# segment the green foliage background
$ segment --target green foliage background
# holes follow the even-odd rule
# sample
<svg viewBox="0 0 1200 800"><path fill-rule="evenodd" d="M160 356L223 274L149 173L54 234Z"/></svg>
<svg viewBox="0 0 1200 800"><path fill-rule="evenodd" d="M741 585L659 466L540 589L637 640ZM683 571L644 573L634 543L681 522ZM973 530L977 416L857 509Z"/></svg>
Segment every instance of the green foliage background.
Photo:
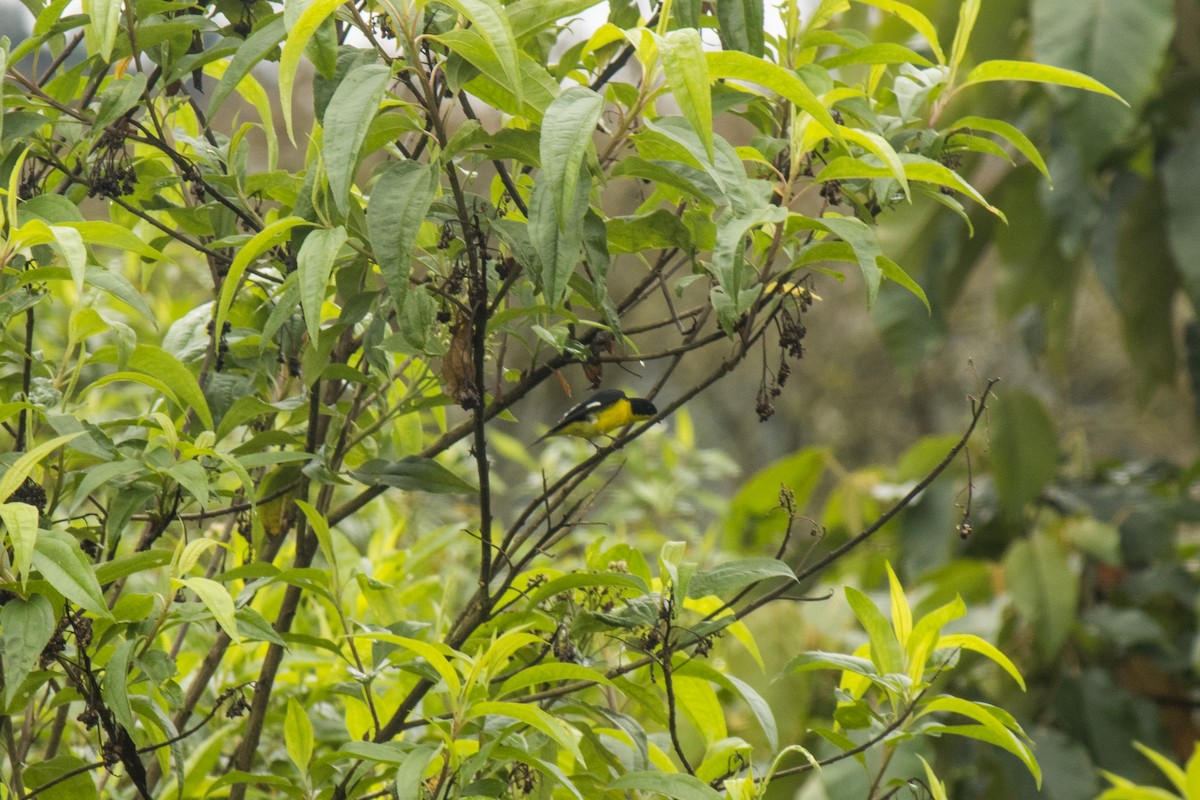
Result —
<svg viewBox="0 0 1200 800"><path fill-rule="evenodd" d="M0 140L4 217L0 303L5 454L1 492L4 797L628 797L723 798L1044 797L1200 797L1200 759L1192 757L1197 653L1195 397L1200 381L1200 193L1200 9L1195 2L830 2L773 10L751 0L614 5L594 32L566 22L594 4L561 1L84 3L25 1L34 28L6 45ZM662 414L611 442L529 442L592 384L654 398Z"/></svg>

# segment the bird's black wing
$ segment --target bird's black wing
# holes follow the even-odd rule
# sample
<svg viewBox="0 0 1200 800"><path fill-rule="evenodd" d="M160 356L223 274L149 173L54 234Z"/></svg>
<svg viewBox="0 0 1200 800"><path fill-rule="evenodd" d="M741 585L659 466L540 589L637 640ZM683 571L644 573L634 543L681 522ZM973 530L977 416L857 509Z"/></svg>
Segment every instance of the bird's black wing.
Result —
<svg viewBox="0 0 1200 800"><path fill-rule="evenodd" d="M542 438L552 435L571 424L583 420L598 409L604 408L624 398L626 394L622 391L609 389L597 392L587 399L568 410L563 416Z"/></svg>

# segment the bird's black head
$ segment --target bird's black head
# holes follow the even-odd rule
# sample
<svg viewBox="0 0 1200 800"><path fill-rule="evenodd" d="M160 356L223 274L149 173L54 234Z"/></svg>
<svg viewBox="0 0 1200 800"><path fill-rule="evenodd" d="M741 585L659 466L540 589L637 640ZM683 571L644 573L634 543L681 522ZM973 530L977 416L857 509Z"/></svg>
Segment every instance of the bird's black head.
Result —
<svg viewBox="0 0 1200 800"><path fill-rule="evenodd" d="M630 398L629 400L631 411L634 417L641 418L648 418L657 414L657 408L653 403L645 399L639 398Z"/></svg>

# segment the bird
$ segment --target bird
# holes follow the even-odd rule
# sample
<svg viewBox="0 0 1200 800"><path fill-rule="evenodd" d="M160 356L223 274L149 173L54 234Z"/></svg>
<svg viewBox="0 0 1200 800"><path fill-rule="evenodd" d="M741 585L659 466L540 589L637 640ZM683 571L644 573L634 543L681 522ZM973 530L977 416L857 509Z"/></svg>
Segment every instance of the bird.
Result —
<svg viewBox="0 0 1200 800"><path fill-rule="evenodd" d="M587 399L568 410L558 422L534 442L535 444L550 436L575 436L591 440L638 421L646 420L657 414L657 408L650 401L640 398L629 398L623 391L610 389L597 392Z"/></svg>

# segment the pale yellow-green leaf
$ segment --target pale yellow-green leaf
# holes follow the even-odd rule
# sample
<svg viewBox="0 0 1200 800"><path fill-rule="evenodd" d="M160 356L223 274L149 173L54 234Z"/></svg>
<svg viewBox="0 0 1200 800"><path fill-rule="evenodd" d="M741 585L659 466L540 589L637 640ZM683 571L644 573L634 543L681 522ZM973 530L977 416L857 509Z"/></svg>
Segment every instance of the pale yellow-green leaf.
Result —
<svg viewBox="0 0 1200 800"><path fill-rule="evenodd" d="M897 16L920 34L929 44L939 64L946 64L946 58L940 46L935 27L928 17L912 6L898 0L855 0L866 5L870 5Z"/></svg>
<svg viewBox="0 0 1200 800"><path fill-rule="evenodd" d="M966 77L958 89L975 84L993 81L1012 81L1039 82L1081 89L1110 96L1127 106L1129 104L1115 92L1100 82L1082 73L1069 69L1031 62L1006 60L990 60L977 65Z"/></svg>
<svg viewBox="0 0 1200 800"><path fill-rule="evenodd" d="M1172 784L1187 800L1192 798L1187 798L1188 782L1185 771L1167 757L1148 747L1138 742L1133 742L1133 746L1144 756L1155 764L1155 765Z"/></svg>
<svg viewBox="0 0 1200 800"><path fill-rule="evenodd" d="M888 561L885 566L888 575L892 622L896 637L902 647L906 646L913 625L911 609L903 589L890 563Z"/></svg>
<svg viewBox="0 0 1200 800"><path fill-rule="evenodd" d="M77 432L60 436L42 443L20 455L4 473L0 480L0 502L7 501L12 494L25 480L30 475L37 464L46 456L83 433L81 430Z"/></svg>
<svg viewBox="0 0 1200 800"><path fill-rule="evenodd" d="M306 712L295 697L289 697L284 727L285 745L289 757L302 774L307 774L314 747L314 730L311 722Z"/></svg>
<svg viewBox="0 0 1200 800"><path fill-rule="evenodd" d="M564 721L533 705L498 701L486 701L474 704L467 709L467 718L472 719L493 715L507 717L526 724L545 734L562 747L575 758L577 762L582 762L583 758L579 749L580 733Z"/></svg>
<svg viewBox="0 0 1200 800"><path fill-rule="evenodd" d="M200 577L180 578L179 583L194 592L213 615L216 621L235 643L240 643L241 639L239 633L235 616L236 612L234 601L227 588L222 584L207 578Z"/></svg>
<svg viewBox="0 0 1200 800"><path fill-rule="evenodd" d="M959 22L952 45L949 65L952 75L956 72L965 57L967 46L974 28L981 4L981 0L965 0L960 7Z"/></svg>
<svg viewBox="0 0 1200 800"><path fill-rule="evenodd" d="M289 216L280 219L263 228L239 249L222 283L214 324L214 330L222 330L234 297L240 286L242 277L249 266L260 255L283 241L285 234L295 227L315 224L301 218Z"/></svg>
<svg viewBox="0 0 1200 800"><path fill-rule="evenodd" d="M1026 690L1025 682L1018 669L1006 655L992 644L973 634L950 634L939 638L934 649L957 648L976 652L990 659L1004 669L1017 683L1022 690Z"/></svg>
<svg viewBox="0 0 1200 800"><path fill-rule="evenodd" d="M319 27L346 0L312 0L296 20L285 38L279 61L278 78L278 92L286 130L290 141L295 142L292 113L292 97L296 75L302 54Z"/></svg>
<svg viewBox="0 0 1200 800"><path fill-rule="evenodd" d="M4 524L13 552L13 562L23 588L31 567L34 550L36 545L38 528L38 512L34 506L24 503L0 503L0 520Z"/></svg>

